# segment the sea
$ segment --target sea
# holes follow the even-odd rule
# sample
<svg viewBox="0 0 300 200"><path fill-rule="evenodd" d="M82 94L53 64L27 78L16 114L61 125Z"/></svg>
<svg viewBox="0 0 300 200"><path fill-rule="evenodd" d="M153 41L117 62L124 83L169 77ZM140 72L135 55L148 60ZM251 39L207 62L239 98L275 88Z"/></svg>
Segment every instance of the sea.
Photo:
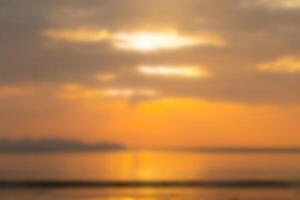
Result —
<svg viewBox="0 0 300 200"><path fill-rule="evenodd" d="M182 151L133 150L131 151L91 152L13 153L0 154L0 200L174 200L300 200L300 154L288 152L220 152Z"/></svg>

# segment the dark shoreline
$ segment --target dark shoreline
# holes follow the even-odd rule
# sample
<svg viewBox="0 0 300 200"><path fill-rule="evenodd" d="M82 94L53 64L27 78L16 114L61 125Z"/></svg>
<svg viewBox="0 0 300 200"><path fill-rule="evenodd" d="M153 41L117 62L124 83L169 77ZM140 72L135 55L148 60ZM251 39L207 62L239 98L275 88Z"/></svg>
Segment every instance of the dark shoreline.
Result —
<svg viewBox="0 0 300 200"><path fill-rule="evenodd" d="M263 188L300 188L300 181L269 180L221 180L219 181L0 181L0 189L26 189L43 188L47 189L72 188L194 188L245 188L256 188L254 189Z"/></svg>

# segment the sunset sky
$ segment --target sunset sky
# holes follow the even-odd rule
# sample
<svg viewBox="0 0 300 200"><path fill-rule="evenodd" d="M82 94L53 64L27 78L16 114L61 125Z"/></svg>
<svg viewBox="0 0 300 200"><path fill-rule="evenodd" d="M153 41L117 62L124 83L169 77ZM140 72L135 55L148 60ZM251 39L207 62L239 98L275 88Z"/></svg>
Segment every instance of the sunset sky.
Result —
<svg viewBox="0 0 300 200"><path fill-rule="evenodd" d="M31 0L0 0L0 138L62 138L89 142L104 141L113 141L136 147L171 147L220 146L300 146L300 0L120 0L53 0L49 1Z"/></svg>

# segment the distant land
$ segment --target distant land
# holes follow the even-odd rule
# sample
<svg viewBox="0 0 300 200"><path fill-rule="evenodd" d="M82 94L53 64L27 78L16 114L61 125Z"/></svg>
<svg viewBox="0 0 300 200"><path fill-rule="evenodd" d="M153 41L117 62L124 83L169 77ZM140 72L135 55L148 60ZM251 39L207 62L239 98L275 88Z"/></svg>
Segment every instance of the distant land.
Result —
<svg viewBox="0 0 300 200"><path fill-rule="evenodd" d="M128 147L122 144L115 142L107 142L87 143L80 141L76 140L60 139L56 138L46 139L42 139L25 138L21 139L17 139L13 140L5 139L0 139L0 153L27 153L68 152L79 152L102 151L160 151L180 153L188 152L193 153L224 153L228 154L251 153L262 154L266 153L270 154L285 153L292 153L300 154L300 147L192 147L188 148L188 147L182 148L184 147L150 148L136 148Z"/></svg>
<svg viewBox="0 0 300 200"><path fill-rule="evenodd" d="M74 140L52 139L38 139L40 140L26 138L25 139L13 140L4 139L0 139L0 153L14 153L29 152L70 152L68 151L74 152L97 151L116 151L125 150L126 148L124 145L116 143L110 142L101 142L92 144L86 143L79 141Z"/></svg>

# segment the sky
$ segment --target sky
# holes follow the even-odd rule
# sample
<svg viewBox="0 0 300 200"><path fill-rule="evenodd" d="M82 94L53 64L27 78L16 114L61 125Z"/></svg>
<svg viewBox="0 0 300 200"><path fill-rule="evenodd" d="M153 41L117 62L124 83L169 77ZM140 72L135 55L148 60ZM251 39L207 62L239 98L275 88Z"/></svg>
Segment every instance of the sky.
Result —
<svg viewBox="0 0 300 200"><path fill-rule="evenodd" d="M0 8L0 138L61 138L91 142L104 141L112 141L136 147L254 146L300 146L300 53L300 0L154 0L150 1L132 0L50 0L46 1L32 0L1 0Z"/></svg>

